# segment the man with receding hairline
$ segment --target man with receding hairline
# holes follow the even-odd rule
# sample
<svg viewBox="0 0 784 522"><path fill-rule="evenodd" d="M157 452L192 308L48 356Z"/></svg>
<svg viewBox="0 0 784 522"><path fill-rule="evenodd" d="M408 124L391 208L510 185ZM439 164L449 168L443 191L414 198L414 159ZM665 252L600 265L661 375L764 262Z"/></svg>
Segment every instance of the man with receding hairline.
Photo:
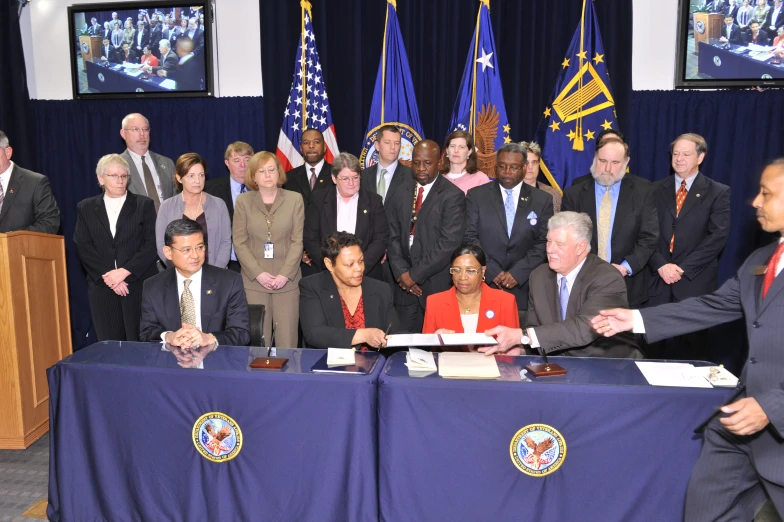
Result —
<svg viewBox="0 0 784 522"><path fill-rule="evenodd" d="M153 201L157 213L162 201L174 196L174 186L173 182L174 164L170 158L149 151L150 133L150 125L146 117L138 113L131 113L123 118L120 134L125 141L127 148L121 155L129 164L130 176L128 191L138 195L150 197Z"/></svg>

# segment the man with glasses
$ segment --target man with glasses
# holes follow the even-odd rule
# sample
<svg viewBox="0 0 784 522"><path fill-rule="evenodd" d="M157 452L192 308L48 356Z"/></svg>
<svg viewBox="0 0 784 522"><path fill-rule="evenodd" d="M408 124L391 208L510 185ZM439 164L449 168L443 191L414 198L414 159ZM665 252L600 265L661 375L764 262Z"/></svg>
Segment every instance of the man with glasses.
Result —
<svg viewBox="0 0 784 522"><path fill-rule="evenodd" d="M466 201L466 229L463 242L481 246L487 256L486 281L488 285L514 294L523 320L528 301L528 282L531 272L545 261L546 228L548 219L553 216L553 199L549 194L523 182L527 149L516 143L509 143L502 146L497 153L495 180L491 182L469 190Z"/></svg>
<svg viewBox="0 0 784 522"><path fill-rule="evenodd" d="M43 175L22 168L11 161L13 150L5 133L0 129L0 233L23 230L53 234L57 234L60 223L60 214L47 177Z"/></svg>
<svg viewBox="0 0 784 522"><path fill-rule="evenodd" d="M145 281L142 300L142 312L140 324L140 340L148 342L161 340L171 345L188 348L211 345L222 345L245 346L250 342L248 307L242 280L240 275L232 271L204 264L206 250L202 229L197 222L187 219L179 219L171 222L166 228L164 240L164 254L174 266Z"/></svg>
<svg viewBox="0 0 784 522"><path fill-rule="evenodd" d="M175 170L173 161L169 158L149 151L150 137L150 131L149 122L145 116L137 113L132 113L123 118L120 134L125 141L127 148L121 155L128 163L131 177L128 190L134 194L146 196L152 199L157 213L162 201L174 195L173 175Z"/></svg>

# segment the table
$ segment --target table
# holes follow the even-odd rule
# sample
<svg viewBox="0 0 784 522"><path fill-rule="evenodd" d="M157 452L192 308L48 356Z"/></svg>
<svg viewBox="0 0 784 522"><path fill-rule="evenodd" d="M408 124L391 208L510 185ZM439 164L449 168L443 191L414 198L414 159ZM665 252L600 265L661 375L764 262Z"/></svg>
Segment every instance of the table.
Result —
<svg viewBox="0 0 784 522"><path fill-rule="evenodd" d="M706 74L715 79L749 80L758 79L779 79L784 78L784 63L776 65L769 63L770 59L764 62L757 61L745 55L749 52L747 47L729 43L730 50L722 48L723 44L713 38L709 43L699 42L698 72L702 74Z"/></svg>
<svg viewBox="0 0 784 522"><path fill-rule="evenodd" d="M48 517L51 521L126 520L206 521L263 520L342 520L364 521L377 519L377 380L385 359L379 355L374 371L367 376L314 374L308 370L326 352L322 350L277 349L278 355L290 358L282 371L250 370L247 364L257 356L266 356L266 348L221 347L203 358L204 370L179 368L175 356L153 343L101 342L81 350L47 370L51 396L51 443ZM217 463L202 456L192 438L199 418L212 411L234 420L241 430L220 441L233 450L242 442L238 453ZM225 423L219 417L213 431Z"/></svg>
<svg viewBox="0 0 784 522"><path fill-rule="evenodd" d="M171 92L172 90L159 85L166 79L155 75L150 75L149 80L143 80L138 77L131 76L125 73L124 70L116 70L112 68L119 64L111 62L109 67L105 67L92 62L85 62L87 71L88 87L102 93L123 93L146 92Z"/></svg>
<svg viewBox="0 0 784 522"><path fill-rule="evenodd" d="M409 377L403 353L391 355L379 380L379 518L385 521L524 520L547 521L682 521L687 483L703 443L692 430L726 400L733 390L650 387L631 359L550 357L569 371L566 376L521 382L520 372L528 362L543 362L539 357L497 357L504 382L441 379L436 373L422 378ZM518 470L512 459L512 441L521 428L535 424L547 425L563 435L555 449L566 450L565 458L553 460L548 469L561 465L549 475L530 476ZM541 442L543 432L534 432L533 442Z"/></svg>

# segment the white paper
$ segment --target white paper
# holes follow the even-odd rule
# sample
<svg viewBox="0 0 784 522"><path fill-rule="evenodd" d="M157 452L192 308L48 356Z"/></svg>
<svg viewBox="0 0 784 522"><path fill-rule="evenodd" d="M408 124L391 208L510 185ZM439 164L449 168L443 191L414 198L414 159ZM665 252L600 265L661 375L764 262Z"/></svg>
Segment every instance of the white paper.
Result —
<svg viewBox="0 0 784 522"><path fill-rule="evenodd" d="M485 346L498 344L495 338L486 335L482 333L476 333L472 334L468 333L457 333L453 334L441 334L440 336L444 346L470 345Z"/></svg>
<svg viewBox="0 0 784 522"><path fill-rule="evenodd" d="M439 355L439 375L444 378L483 379L496 379L500 378L500 372L495 357L485 355L481 353L455 352L444 352Z"/></svg>
<svg viewBox="0 0 784 522"><path fill-rule="evenodd" d="M139 69L135 69L137 70L126 70L125 73L127 75L133 77L141 76L143 73L143 71Z"/></svg>
<svg viewBox="0 0 784 522"><path fill-rule="evenodd" d="M333 348L328 348L327 361L327 366L334 366L355 365L355 349Z"/></svg>
<svg viewBox="0 0 784 522"><path fill-rule="evenodd" d="M414 370L434 372L437 370L433 354L424 350L414 348L410 348L409 352L406 355L406 365L410 370Z"/></svg>
<svg viewBox="0 0 784 522"><path fill-rule="evenodd" d="M770 51L773 47L766 46L754 44L752 44L751 43L747 45L747 48L752 51Z"/></svg>
<svg viewBox="0 0 784 522"><path fill-rule="evenodd" d="M387 348L396 347L423 346L440 346L441 344L438 334L394 334L387 336Z"/></svg>
<svg viewBox="0 0 784 522"><path fill-rule="evenodd" d="M176 83L174 80L168 79L164 79L159 85L160 87L172 90L176 88Z"/></svg>
<svg viewBox="0 0 784 522"><path fill-rule="evenodd" d="M764 51L762 52L754 53L750 53L748 56L752 59L758 61L764 62L773 57L769 52Z"/></svg>
<svg viewBox="0 0 784 522"><path fill-rule="evenodd" d="M126 69L139 69L143 67L143 65L129 62L122 62L122 67Z"/></svg>
<svg viewBox="0 0 784 522"><path fill-rule="evenodd" d="M712 388L711 384L699 373L694 371L695 369L693 365L688 363L676 363L660 362L638 361L635 363L650 385L657 386L685 387L706 388Z"/></svg>

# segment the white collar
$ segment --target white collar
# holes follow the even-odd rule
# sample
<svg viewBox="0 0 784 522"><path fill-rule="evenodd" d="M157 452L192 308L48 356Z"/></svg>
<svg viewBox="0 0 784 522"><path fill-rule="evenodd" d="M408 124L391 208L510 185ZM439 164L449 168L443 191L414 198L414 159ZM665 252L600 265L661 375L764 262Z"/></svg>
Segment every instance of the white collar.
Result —
<svg viewBox="0 0 784 522"><path fill-rule="evenodd" d="M175 268L176 277L177 279L178 285L183 285L183 280L190 279L192 282L192 284L196 283L200 284L203 272L203 266L195 273L189 278L185 277Z"/></svg>
<svg viewBox="0 0 784 522"><path fill-rule="evenodd" d="M315 169L316 175L319 175L324 165L325 161L323 158L317 165L313 166L312 166L307 163L305 163L305 167L308 174L309 176L310 172L310 169Z"/></svg>
<svg viewBox="0 0 784 522"><path fill-rule="evenodd" d="M9 166L4 172L0 173L0 179L5 179L7 183L10 178L10 174L13 169L15 165L13 161L11 161Z"/></svg>
<svg viewBox="0 0 784 522"><path fill-rule="evenodd" d="M557 274L557 284L560 289L561 280L565 277L567 281L567 285L570 293L573 286L575 280L581 269L585 263L587 257L581 262L570 272L566 276L560 275L562 274Z"/></svg>

